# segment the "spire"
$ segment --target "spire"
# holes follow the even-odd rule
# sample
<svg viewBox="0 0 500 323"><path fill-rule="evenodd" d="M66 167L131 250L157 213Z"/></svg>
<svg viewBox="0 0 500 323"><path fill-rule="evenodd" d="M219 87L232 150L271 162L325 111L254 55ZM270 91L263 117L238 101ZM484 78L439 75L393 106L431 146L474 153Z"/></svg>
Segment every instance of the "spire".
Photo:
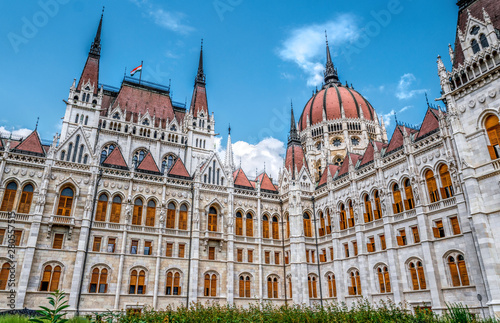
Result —
<svg viewBox="0 0 500 323"><path fill-rule="evenodd" d="M289 146L294 143L296 143L300 145L300 141L297 130L294 116L293 109L293 103L291 100L291 118L290 133L288 139L288 146Z"/></svg>
<svg viewBox="0 0 500 323"><path fill-rule="evenodd" d="M195 84L198 84L205 85L206 79L206 77L203 70L203 38L201 41L201 47L200 51L199 64L196 78L195 79Z"/></svg>
<svg viewBox="0 0 500 323"><path fill-rule="evenodd" d="M225 167L230 171L233 172L235 167L234 162L233 153L232 149L231 134L230 136L231 128L229 124L228 131L228 137L226 149L225 163Z"/></svg>
<svg viewBox="0 0 500 323"><path fill-rule="evenodd" d="M88 81L93 88L93 92L96 96L98 92L99 76L99 65L101 46L101 33L104 8L104 6L103 9L97 30L96 35L92 44L83 70L77 86L77 91L81 91L83 84L87 84Z"/></svg>
<svg viewBox="0 0 500 323"><path fill-rule="evenodd" d="M96 35L90 49L90 55L100 56L101 44L100 46L101 36L102 23L104 10L105 7L103 6L102 12Z"/></svg>
<svg viewBox="0 0 500 323"><path fill-rule="evenodd" d="M327 85L333 83L340 85L337 70L336 70L332 61L330 51L327 36L326 31L325 29L326 47L326 55L327 59L326 66L324 74L324 81L325 85Z"/></svg>

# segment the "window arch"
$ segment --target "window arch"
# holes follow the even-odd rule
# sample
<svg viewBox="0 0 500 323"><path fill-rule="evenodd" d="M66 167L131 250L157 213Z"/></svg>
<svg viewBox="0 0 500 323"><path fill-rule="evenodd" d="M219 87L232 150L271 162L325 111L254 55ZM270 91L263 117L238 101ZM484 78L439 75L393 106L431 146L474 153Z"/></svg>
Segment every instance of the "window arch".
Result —
<svg viewBox="0 0 500 323"><path fill-rule="evenodd" d="M365 209L364 218L365 223L367 223L373 221L372 205L368 194L365 194L364 199L364 205Z"/></svg>
<svg viewBox="0 0 500 323"><path fill-rule="evenodd" d="M267 238L266 239L270 237L269 234L269 220L267 215L264 215L262 219L263 233L263 238Z"/></svg>
<svg viewBox="0 0 500 323"><path fill-rule="evenodd" d="M0 290L6 290L7 284L9 278L10 272L10 264L9 262L5 262L2 266L0 272Z"/></svg>
<svg viewBox="0 0 500 323"><path fill-rule="evenodd" d="M325 222L324 215L322 211L319 211L319 214L320 226L318 230L319 236L321 237L325 235L326 228L325 227Z"/></svg>
<svg viewBox="0 0 500 323"><path fill-rule="evenodd" d="M206 273L204 279L204 296L217 296L217 275L214 273Z"/></svg>
<svg viewBox="0 0 500 323"><path fill-rule="evenodd" d="M309 215L306 211L303 215L303 221L304 231L304 235L307 237L312 237L312 233L311 220Z"/></svg>
<svg viewBox="0 0 500 323"><path fill-rule="evenodd" d="M279 298L278 287L278 277L276 276L269 276L267 279L267 286L268 298Z"/></svg>
<svg viewBox="0 0 500 323"><path fill-rule="evenodd" d="M146 274L145 270L143 270L135 269L131 271L130 278L129 294L145 294L146 292L146 287L145 282Z"/></svg>
<svg viewBox="0 0 500 323"><path fill-rule="evenodd" d="M500 158L500 125L498 117L494 115L491 115L486 118L485 126L489 140L488 148L491 159L494 160Z"/></svg>
<svg viewBox="0 0 500 323"><path fill-rule="evenodd" d="M403 206L400 189L399 190L399 186L396 182L392 187L394 203L393 206L393 210L394 214L396 214L402 212L403 212Z"/></svg>
<svg viewBox="0 0 500 323"><path fill-rule="evenodd" d="M390 293L391 291L390 278L388 270L388 267L384 265L381 265L376 268L376 273L378 278L379 288L379 292L382 293Z"/></svg>
<svg viewBox="0 0 500 323"><path fill-rule="evenodd" d="M458 253L451 253L447 258L448 267L452 286L469 286L470 284L464 256Z"/></svg>
<svg viewBox="0 0 500 323"><path fill-rule="evenodd" d="M253 237L253 217L251 213L247 213L246 216L246 224L245 222L246 228L246 236L249 237Z"/></svg>
<svg viewBox="0 0 500 323"><path fill-rule="evenodd" d="M382 216L382 210L380 200L380 194L378 190L375 190L374 193L375 208L374 215L375 220L380 219Z"/></svg>
<svg viewBox="0 0 500 323"><path fill-rule="evenodd" d="M411 184L410 179L406 178L404 182L404 187L406 200L404 201L406 210L410 210L414 208L415 206L413 195L413 192Z"/></svg>
<svg viewBox="0 0 500 323"><path fill-rule="evenodd" d="M217 232L217 211L214 207L210 207L209 209L208 220L208 230L210 231Z"/></svg>
<svg viewBox="0 0 500 323"><path fill-rule="evenodd" d="M0 206L0 211L5 211L9 212L13 210L13 208L18 186L16 182L12 181L11 182L7 184L4 194L1 207Z"/></svg>
<svg viewBox="0 0 500 323"><path fill-rule="evenodd" d="M489 47L489 43L486 36L484 35L486 34L480 34L480 40L481 46L483 49Z"/></svg>
<svg viewBox="0 0 500 323"><path fill-rule="evenodd" d="M412 286L413 291L414 290L422 290L426 289L426 281L425 277L424 270L422 263L420 260L414 260L409 262L408 266L410 274Z"/></svg>
<svg viewBox="0 0 500 323"><path fill-rule="evenodd" d="M285 237L290 238L290 221L289 216L287 213L285 217L286 221L286 230L287 236Z"/></svg>
<svg viewBox="0 0 500 323"><path fill-rule="evenodd" d="M89 288L89 293L107 293L107 289L108 285L107 282L108 270L105 268L100 269L98 268L93 268L91 276L91 280Z"/></svg>
<svg viewBox="0 0 500 323"><path fill-rule="evenodd" d="M146 215L146 221L145 225L148 226L153 226L155 225L156 205L155 201L154 200L150 200L147 204Z"/></svg>
<svg viewBox="0 0 500 323"><path fill-rule="evenodd" d="M353 270L349 273L349 277L350 285L348 288L348 294L351 295L361 295L361 288L359 271L357 270Z"/></svg>
<svg viewBox="0 0 500 323"><path fill-rule="evenodd" d="M178 228L181 230L187 230L187 224L188 212L188 208L186 204L182 204L180 207L179 215L179 219Z"/></svg>
<svg viewBox="0 0 500 323"><path fill-rule="evenodd" d="M18 208L18 213L22 213L27 214L30 212L31 202L32 204L33 193L34 189L32 184L26 184L23 188Z"/></svg>
<svg viewBox="0 0 500 323"><path fill-rule="evenodd" d="M72 188L68 187L67 187L63 189L62 190L59 199L59 201L57 211L57 215L69 216L71 215L73 198L74 198L74 192Z"/></svg>
<svg viewBox="0 0 500 323"><path fill-rule="evenodd" d="M438 192L436 181L433 173L432 170L426 170L425 175L426 183L430 199L430 202L433 203L439 201L440 198Z"/></svg>
<svg viewBox="0 0 500 323"><path fill-rule="evenodd" d="M104 193L103 193L99 195L96 212L95 217L95 221L106 221L106 214L108 203L108 196Z"/></svg>
<svg viewBox="0 0 500 323"><path fill-rule="evenodd" d="M181 284L180 286L181 278L181 274L179 271L175 270L171 270L167 272L166 287L166 295L181 295Z"/></svg>
<svg viewBox="0 0 500 323"><path fill-rule="evenodd" d="M328 294L330 298L337 297L336 288L336 286L335 275L331 273L329 274L327 274L328 292Z"/></svg>
<svg viewBox="0 0 500 323"><path fill-rule="evenodd" d="M172 230L175 226L175 216L176 208L174 203L172 202L170 202L167 207L167 213L166 224L166 228L171 228Z"/></svg>
<svg viewBox="0 0 500 323"><path fill-rule="evenodd" d="M138 198L136 198L134 202L134 208L132 220L132 224L135 225L141 225L142 223L143 203L142 199Z"/></svg>
<svg viewBox="0 0 500 323"><path fill-rule="evenodd" d="M318 297L317 290L317 279L316 275L310 275L312 274L308 275L308 286L309 298L316 298Z"/></svg>
<svg viewBox="0 0 500 323"><path fill-rule="evenodd" d="M445 163L439 167L439 172L441 180L442 187L441 188L441 195L443 199L448 198L454 196L454 192L452 184L451 178L448 167Z"/></svg>
<svg viewBox="0 0 500 323"><path fill-rule="evenodd" d="M347 228L347 222L345 206L342 202L340 205L340 215L339 220L340 230L343 230Z"/></svg>
<svg viewBox="0 0 500 323"><path fill-rule="evenodd" d="M56 264L53 268L52 265L46 265L44 268L42 276L41 285L40 283L39 291L49 291L51 292L59 289L59 283L61 275L61 266L57 265Z"/></svg>
<svg viewBox="0 0 500 323"><path fill-rule="evenodd" d="M242 214L239 210L236 214L236 223L235 230L236 230L235 234L240 236L243 235L243 225Z"/></svg>
<svg viewBox="0 0 500 323"><path fill-rule="evenodd" d="M279 240L279 225L278 218L277 216L273 216L272 219L272 238L276 240Z"/></svg>
<svg viewBox="0 0 500 323"><path fill-rule="evenodd" d="M120 221L120 218L122 202L122 198L118 195L114 196L116 197L113 197L111 208L110 222L117 223L121 222Z"/></svg>
<svg viewBox="0 0 500 323"><path fill-rule="evenodd" d="M250 275L244 274L239 276L239 297L243 297L247 298L251 297L251 279Z"/></svg>

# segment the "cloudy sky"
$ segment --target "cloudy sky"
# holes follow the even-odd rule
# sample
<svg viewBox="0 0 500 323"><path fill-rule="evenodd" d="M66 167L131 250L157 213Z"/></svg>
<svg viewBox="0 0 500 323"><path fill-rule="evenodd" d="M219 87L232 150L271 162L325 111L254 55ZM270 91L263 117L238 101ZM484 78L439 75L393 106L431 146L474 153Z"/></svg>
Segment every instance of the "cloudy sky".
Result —
<svg viewBox="0 0 500 323"><path fill-rule="evenodd" d="M298 118L313 89L321 85L325 54L325 30L327 30L333 58L342 82L349 82L370 101L392 134L395 114L399 120L412 124L421 124L426 108L425 92L432 102L440 92L435 58L439 53L449 65L447 43L453 43L457 11L454 1L411 0L295 1L211 0L207 1L113 0L92 1L76 0L42 0L38 1L3 1L0 5L2 69L0 90L1 100L0 133L28 134L40 116L39 130L43 139L50 140L59 129L69 88L74 78L79 78L100 16L102 5L106 6L103 25L100 83L119 86L124 74L144 61L143 79L164 84L172 83L173 100L183 102L190 100L197 67L200 40L204 38L205 64L209 109L215 113L216 130L220 133L218 151L224 152L227 139L227 126L231 124L236 164L241 164L250 177L265 167L275 177L282 164L289 124L290 101Z"/></svg>

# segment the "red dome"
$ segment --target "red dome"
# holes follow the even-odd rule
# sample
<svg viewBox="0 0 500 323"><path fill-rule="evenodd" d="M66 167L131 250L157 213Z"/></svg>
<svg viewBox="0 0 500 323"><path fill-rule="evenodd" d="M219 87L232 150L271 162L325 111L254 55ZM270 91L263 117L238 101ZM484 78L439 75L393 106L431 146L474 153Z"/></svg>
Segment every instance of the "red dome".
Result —
<svg viewBox="0 0 500 323"><path fill-rule="evenodd" d="M314 125L323 121L323 112L325 112L327 120L342 119L342 109L346 118L361 118L372 121L377 121L374 110L370 103L360 94L352 88L346 87L332 83L325 86L319 91L312 96L305 106L302 114L299 120L299 130L302 131L307 128L307 118L309 118L310 125Z"/></svg>

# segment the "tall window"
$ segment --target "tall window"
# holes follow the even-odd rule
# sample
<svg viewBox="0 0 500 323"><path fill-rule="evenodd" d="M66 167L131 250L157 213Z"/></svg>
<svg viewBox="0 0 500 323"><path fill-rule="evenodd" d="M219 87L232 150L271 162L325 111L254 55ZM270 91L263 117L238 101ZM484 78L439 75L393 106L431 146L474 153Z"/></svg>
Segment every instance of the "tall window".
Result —
<svg viewBox="0 0 500 323"><path fill-rule="evenodd" d="M14 202L17 190L17 184L14 182L10 182L7 186L4 192L4 194L1 207L0 206L0 211L5 211L9 212L13 210Z"/></svg>
<svg viewBox="0 0 500 323"><path fill-rule="evenodd" d="M350 281L350 285L348 288L348 294L351 295L361 295L361 291L360 276L358 271L357 270L353 270L352 272L351 270L349 277Z"/></svg>
<svg viewBox="0 0 500 323"><path fill-rule="evenodd" d="M179 272L175 271L170 271L167 273L166 288L166 295L181 295L181 291L180 280L181 276Z"/></svg>
<svg viewBox="0 0 500 323"><path fill-rule="evenodd" d="M474 54L480 51L480 47L479 44L476 39L473 39L471 42L471 46Z"/></svg>
<svg viewBox="0 0 500 323"><path fill-rule="evenodd" d="M28 214L30 211L31 204L33 196L33 192L34 190L32 184L28 184L23 187L23 188L18 208L18 213L21 213Z"/></svg>
<svg viewBox="0 0 500 323"><path fill-rule="evenodd" d="M72 189L68 187L67 187L62 190L60 195L59 200L57 211L57 215L59 215L70 216L71 214L72 209L72 205L74 193Z"/></svg>
<svg viewBox="0 0 500 323"><path fill-rule="evenodd" d="M336 290L336 286L335 275L333 274L329 274L327 275L328 289L328 294L330 298L337 297Z"/></svg>
<svg viewBox="0 0 500 323"><path fill-rule="evenodd" d="M439 169L439 173L441 178L442 187L441 188L441 195L443 199L452 197L454 194L451 178L447 165L443 164L444 165L441 165Z"/></svg>
<svg viewBox="0 0 500 323"><path fill-rule="evenodd" d="M404 181L405 193L406 199L404 203L405 203L405 208L406 210L410 210L414 208L415 207L415 203L414 203L412 187L409 179L407 179Z"/></svg>
<svg viewBox="0 0 500 323"><path fill-rule="evenodd" d="M134 269L131 273L130 278L129 294L145 294L146 292L145 277L145 273L144 269L139 271Z"/></svg>
<svg viewBox="0 0 500 323"><path fill-rule="evenodd" d="M251 280L249 275L241 275L239 278L239 297L244 297L248 298L251 297Z"/></svg>
<svg viewBox="0 0 500 323"><path fill-rule="evenodd" d="M248 213L247 212L246 219L246 236L251 237L253 237L253 218L252 214Z"/></svg>
<svg viewBox="0 0 500 323"><path fill-rule="evenodd" d="M278 218L275 216L273 216L272 219L272 235L273 239L278 240L279 238L279 225Z"/></svg>
<svg viewBox="0 0 500 323"><path fill-rule="evenodd" d="M433 203L439 201L439 196L436 181L434 175L434 173L430 170L428 170L425 174L426 182L430 199L430 202Z"/></svg>
<svg viewBox="0 0 500 323"><path fill-rule="evenodd" d="M312 237L312 230L311 221L310 217L308 213L304 213L303 216L303 217L304 235L307 237Z"/></svg>
<svg viewBox="0 0 500 323"><path fill-rule="evenodd" d="M267 278L267 284L268 294L268 298L278 298L278 278L276 277L271 277L271 276Z"/></svg>
<svg viewBox="0 0 500 323"><path fill-rule="evenodd" d="M379 285L379 289L380 293L390 293L391 291L390 279L388 270L387 266L379 266L377 269L377 273Z"/></svg>
<svg viewBox="0 0 500 323"><path fill-rule="evenodd" d="M412 284L413 291L414 290L422 290L426 289L426 281L423 266L421 261L413 261L409 263L409 268Z"/></svg>
<svg viewBox="0 0 500 323"><path fill-rule="evenodd" d="M61 266L56 265L55 267L50 266L52 265L47 265L44 269L40 286L39 291L49 291L51 292L59 289L59 282L61 274Z"/></svg>
<svg viewBox="0 0 500 323"><path fill-rule="evenodd" d="M167 213L166 224L166 228L171 228L172 230L175 226L175 204L171 202L170 202L167 207Z"/></svg>
<svg viewBox="0 0 500 323"><path fill-rule="evenodd" d="M92 272L91 278L91 282L89 288L89 293L106 293L107 291L107 278L108 272L106 268L99 270L99 268L94 268Z"/></svg>
<svg viewBox="0 0 500 323"><path fill-rule="evenodd" d="M10 273L10 266L9 262L5 262L2 266L1 268L0 275L0 290L6 290L8 280Z"/></svg>
<svg viewBox="0 0 500 323"><path fill-rule="evenodd" d="M394 184L393 187L393 198L394 200L393 209L394 215L403 211L403 205L401 195L401 193L399 189L399 185L398 184Z"/></svg>
<svg viewBox="0 0 500 323"><path fill-rule="evenodd" d="M351 199L348 204L349 212L348 225L349 229L350 227L354 227L355 224L354 213L353 203Z"/></svg>
<svg viewBox="0 0 500 323"><path fill-rule="evenodd" d="M364 204L365 208L364 219L365 223L367 223L373 221L373 217L372 208L371 202L369 197L367 193L364 198Z"/></svg>
<svg viewBox="0 0 500 323"><path fill-rule="evenodd" d="M121 207L122 200L121 197L117 195L113 198L111 208L110 222L117 223L121 222L120 221Z"/></svg>
<svg viewBox="0 0 500 323"><path fill-rule="evenodd" d="M466 267L465 260L463 255L459 254L458 255L454 254L449 256L447 260L448 260L448 265L450 273L452 284L454 286L469 286L470 283Z"/></svg>
<svg viewBox="0 0 500 323"><path fill-rule="evenodd" d="M132 220L132 224L135 225L141 225L142 223L143 203L143 201L139 198L137 198L134 203L134 207Z"/></svg>
<svg viewBox="0 0 500 323"><path fill-rule="evenodd" d="M167 172L167 174L173 165L176 159L175 156L171 155L168 155L163 158L161 166L161 172L163 173Z"/></svg>
<svg viewBox="0 0 500 323"><path fill-rule="evenodd" d="M317 280L315 275L309 275L308 278L308 284L309 298L317 298Z"/></svg>
<svg viewBox="0 0 500 323"><path fill-rule="evenodd" d="M376 220L381 218L382 216L382 210L380 200L380 195L378 190L377 189L374 193L375 206L376 210L375 209L374 217Z"/></svg>
<svg viewBox="0 0 500 323"><path fill-rule="evenodd" d="M262 223L263 227L263 238L269 238L269 223L268 216L266 215L264 215L262 219L263 219Z"/></svg>
<svg viewBox="0 0 500 323"><path fill-rule="evenodd" d="M105 195L104 193L99 196L97 206L95 217L95 221L106 221L106 214L108 202L108 198L106 194Z"/></svg>
<svg viewBox="0 0 500 323"><path fill-rule="evenodd" d="M137 168L139 164L140 164L147 154L147 151L143 149L136 151L134 154L132 162L134 168Z"/></svg>
<svg viewBox="0 0 500 323"><path fill-rule="evenodd" d="M209 209L208 220L208 230L216 232L217 230L217 212L215 208L214 207L210 207Z"/></svg>
<svg viewBox="0 0 500 323"><path fill-rule="evenodd" d="M146 214L146 226L154 226L155 224L155 220L156 204L154 200L150 200L147 205Z"/></svg>
<svg viewBox="0 0 500 323"><path fill-rule="evenodd" d="M243 223L242 216L241 212L238 211L236 214L236 224L235 228L236 230L235 234L239 236L243 235Z"/></svg>
<svg viewBox="0 0 500 323"><path fill-rule="evenodd" d="M486 48L489 47L489 43L485 35L486 34L481 34L480 36L480 40L481 46L482 48Z"/></svg>
<svg viewBox="0 0 500 323"><path fill-rule="evenodd" d="M488 145L489 154L492 160L500 158L500 125L498 117L493 115L487 117L485 122L485 126L489 140L490 145Z"/></svg>
<svg viewBox="0 0 500 323"><path fill-rule="evenodd" d="M331 221L330 209L328 207L326 211L327 215L327 221L326 232L327 234L331 234L331 228L332 230L331 224L332 226Z"/></svg>
<svg viewBox="0 0 500 323"><path fill-rule="evenodd" d="M204 296L217 296L217 278L216 274L205 274L204 287Z"/></svg>
<svg viewBox="0 0 500 323"><path fill-rule="evenodd" d="M340 226L340 230L343 230L347 228L347 223L346 212L344 204L342 203L340 206L340 220L339 222Z"/></svg>
<svg viewBox="0 0 500 323"><path fill-rule="evenodd" d="M186 204L182 204L180 208L179 215L179 221L178 228L181 230L187 230L187 224L188 210Z"/></svg>

